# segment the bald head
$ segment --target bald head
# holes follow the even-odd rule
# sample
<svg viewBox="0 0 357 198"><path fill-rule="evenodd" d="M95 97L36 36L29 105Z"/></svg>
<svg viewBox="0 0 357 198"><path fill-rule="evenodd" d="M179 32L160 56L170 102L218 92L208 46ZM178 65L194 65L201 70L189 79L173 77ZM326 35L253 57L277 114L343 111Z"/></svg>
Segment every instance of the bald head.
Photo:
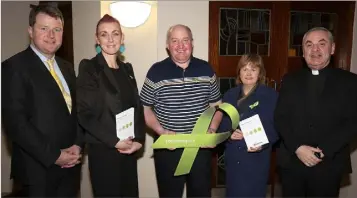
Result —
<svg viewBox="0 0 357 198"><path fill-rule="evenodd" d="M173 32L178 29L185 30L188 35L190 40L193 41L193 37L191 29L188 26L180 24L176 24L176 25L170 27L167 32L166 39L166 44L168 44L172 36L172 32Z"/></svg>
<svg viewBox="0 0 357 198"><path fill-rule="evenodd" d="M178 25L171 26L167 32L167 36L166 47L168 50L171 58L176 64L177 65L185 69L188 65L191 57L192 56L193 46L192 32L191 32L190 28L184 25L178 24Z"/></svg>

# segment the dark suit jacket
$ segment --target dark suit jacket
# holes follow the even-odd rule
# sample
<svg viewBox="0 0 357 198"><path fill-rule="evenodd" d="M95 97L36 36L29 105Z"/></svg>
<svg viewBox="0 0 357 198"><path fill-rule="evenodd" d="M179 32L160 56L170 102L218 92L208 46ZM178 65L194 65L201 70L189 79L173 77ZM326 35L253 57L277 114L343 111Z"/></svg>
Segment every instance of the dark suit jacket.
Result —
<svg viewBox="0 0 357 198"><path fill-rule="evenodd" d="M238 86L230 89L224 94L222 102L228 103L236 107L240 115L240 120L246 119L257 114L260 118L269 141L269 144L264 145L262 150L260 152L252 153L247 152L247 148L245 140L228 140L225 145L225 154L224 159L225 161L226 175L227 193L227 197L245 197L249 195L251 197L260 197L266 194L266 185L268 178L270 163L270 159L272 147L278 140L278 136L274 127L273 116L274 118L274 111L278 95L275 90L264 85L259 85L256 89L240 106L239 111L238 108L237 102L241 97L242 86L240 83ZM231 122L228 116L224 115L218 131L227 131L231 130ZM257 106L251 109L249 105L259 102ZM248 188L246 187L254 184L254 191L251 191L252 188Z"/></svg>
<svg viewBox="0 0 357 198"><path fill-rule="evenodd" d="M324 83L322 91L318 95L318 106L317 116L312 119L307 116L307 110L308 102L306 98L308 86L307 79L312 70L304 68L294 73L286 75L283 79L275 114L275 120L276 128L281 136L281 143L277 151L277 158L279 167L304 167L295 154L296 149L302 145L306 145L319 147L323 152L325 156L322 162L315 167L320 167L327 165L336 169L350 172L351 168L349 142L357 135L357 100L356 75L347 71L335 68L330 65L326 67L326 79Z"/></svg>
<svg viewBox="0 0 357 198"><path fill-rule="evenodd" d="M41 60L29 46L27 49L2 62L2 115L3 125L5 132L13 143L11 171L11 175L24 183L29 183L44 182L46 170L52 166L58 166L54 164L60 155L60 149L68 148L74 144L81 145L81 137L77 129L75 87L75 76L72 64L57 57L55 57L57 63L69 87L72 99L72 113L69 114L65 101L57 84L44 64Z"/></svg>
<svg viewBox="0 0 357 198"><path fill-rule="evenodd" d="M90 60L84 59L80 62L79 73L77 79L77 93L78 115L79 123L86 130L85 137L87 143L102 143L113 149L119 140L116 135L116 126L115 115L123 111L121 99L120 97L121 91L113 74L101 53L98 54ZM131 64L122 62L118 60L118 65L126 73L130 83L128 85L134 93L136 102L134 117L135 126L134 126L135 140L143 144L145 141L145 134L144 130L145 124L142 104L138 95L138 91L136 82Z"/></svg>

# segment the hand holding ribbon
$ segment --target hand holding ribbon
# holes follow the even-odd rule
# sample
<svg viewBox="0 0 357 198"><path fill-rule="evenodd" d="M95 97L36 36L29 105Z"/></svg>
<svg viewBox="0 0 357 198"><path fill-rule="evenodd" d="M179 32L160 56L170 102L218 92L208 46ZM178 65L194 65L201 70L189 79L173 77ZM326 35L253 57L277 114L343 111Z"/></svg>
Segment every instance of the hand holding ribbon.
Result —
<svg viewBox="0 0 357 198"><path fill-rule="evenodd" d="M155 149L170 148L184 148L184 150L174 175L177 176L187 174L189 173L197 154L200 147L213 147L220 143L224 141L232 135L230 131L222 133L207 133L210 123L214 114L216 110L213 106L204 111L201 115L197 121L191 134L162 135L159 137L152 147ZM239 114L235 107L227 103L223 103L218 106L218 108L228 114L232 122L232 129L236 129L239 123Z"/></svg>

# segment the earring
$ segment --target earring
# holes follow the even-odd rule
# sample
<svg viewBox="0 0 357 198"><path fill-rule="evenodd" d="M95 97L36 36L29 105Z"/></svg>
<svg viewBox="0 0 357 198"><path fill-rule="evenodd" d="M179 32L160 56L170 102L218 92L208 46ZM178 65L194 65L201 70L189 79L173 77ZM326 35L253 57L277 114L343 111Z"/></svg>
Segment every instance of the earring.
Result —
<svg viewBox="0 0 357 198"><path fill-rule="evenodd" d="M125 50L125 46L123 45L121 45L119 49L120 53L123 53Z"/></svg>
<svg viewBox="0 0 357 198"><path fill-rule="evenodd" d="M101 45L96 45L96 48L95 49L97 53L100 53L102 50L100 46Z"/></svg>

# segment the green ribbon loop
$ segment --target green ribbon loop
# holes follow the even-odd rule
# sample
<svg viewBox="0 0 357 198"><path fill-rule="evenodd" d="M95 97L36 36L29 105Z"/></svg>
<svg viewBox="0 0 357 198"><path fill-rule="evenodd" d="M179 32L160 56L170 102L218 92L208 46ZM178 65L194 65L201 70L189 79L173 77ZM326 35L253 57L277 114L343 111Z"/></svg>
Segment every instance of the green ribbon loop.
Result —
<svg viewBox="0 0 357 198"><path fill-rule="evenodd" d="M215 146L230 137L231 133L230 131L222 133L212 134L207 133L209 126L214 115L216 110L214 107L210 107L201 114L195 125L191 134L165 135L161 135L158 139L152 146L154 149L171 148L184 148L183 152L177 167L174 175L177 176L187 174L189 173L197 154L200 147L210 147ZM236 129L238 126L240 117L238 112L235 107L228 103L224 103L219 105L217 109L224 111L230 117L232 124L232 129Z"/></svg>

